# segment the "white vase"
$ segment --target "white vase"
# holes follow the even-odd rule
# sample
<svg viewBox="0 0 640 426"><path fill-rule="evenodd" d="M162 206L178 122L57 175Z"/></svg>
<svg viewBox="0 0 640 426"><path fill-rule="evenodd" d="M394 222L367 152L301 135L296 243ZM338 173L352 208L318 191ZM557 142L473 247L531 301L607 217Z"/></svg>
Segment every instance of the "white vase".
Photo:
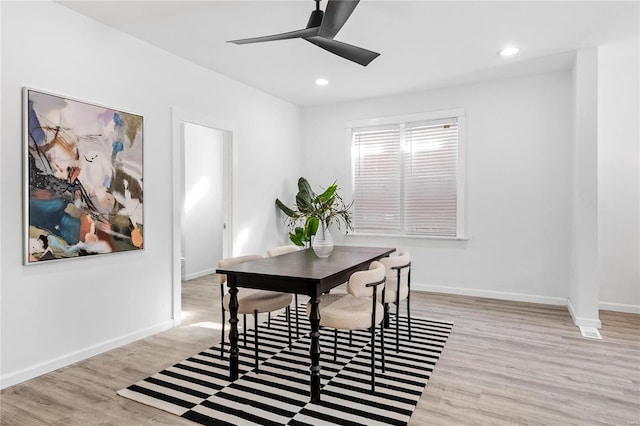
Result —
<svg viewBox="0 0 640 426"><path fill-rule="evenodd" d="M320 226L316 234L313 239L312 243L312 247L316 255L320 258L326 258L330 255L333 250L334 245L333 240L328 228L325 224L324 221L320 221Z"/></svg>

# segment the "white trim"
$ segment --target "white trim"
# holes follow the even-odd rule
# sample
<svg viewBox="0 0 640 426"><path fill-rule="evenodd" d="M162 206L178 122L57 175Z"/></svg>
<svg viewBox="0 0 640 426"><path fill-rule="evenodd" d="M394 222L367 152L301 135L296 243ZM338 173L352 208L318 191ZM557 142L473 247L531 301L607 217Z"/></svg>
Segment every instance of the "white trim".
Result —
<svg viewBox="0 0 640 426"><path fill-rule="evenodd" d="M588 327L601 328L602 326L601 321L597 318L593 319L595 318L578 317L573 307L570 298L567 301L567 306L570 314L575 325L579 327L581 326Z"/></svg>
<svg viewBox="0 0 640 426"><path fill-rule="evenodd" d="M515 301L527 302L563 306L567 307L575 324L576 317L570 302L567 298L531 295L519 293L505 292L463 288L412 283L411 287L417 291L421 291L459 295ZM602 310L634 314L640 314L640 306L605 302L599 302L599 309ZM582 326L601 328L601 321L585 318L578 318ZM591 324L598 324L597 326Z"/></svg>
<svg viewBox="0 0 640 426"><path fill-rule="evenodd" d="M561 306L567 306L567 298L523 294L519 293L485 290L453 287L411 283L411 290L451 294L503 300L534 303Z"/></svg>
<svg viewBox="0 0 640 426"><path fill-rule="evenodd" d="M467 208L466 202L467 196L466 188L467 152L466 125L466 119L464 110L460 109L456 115L458 123L458 139L457 186L456 192L457 196L456 219L457 224L456 229L457 239L467 240L466 216Z"/></svg>
<svg viewBox="0 0 640 426"><path fill-rule="evenodd" d="M0 389L3 389L50 372L55 370L122 346L172 328L173 324L173 320L168 320L148 328L94 345L82 350L78 351L14 372L5 375L0 378Z"/></svg>
<svg viewBox="0 0 640 426"><path fill-rule="evenodd" d="M422 113L414 113L401 115L381 117L348 121L346 122L345 127L349 130L354 128L378 126L380 125L397 124L403 122L409 122L429 120L440 119L444 117L464 117L466 111L462 108L456 108L452 109L442 110Z"/></svg>
<svg viewBox="0 0 640 426"><path fill-rule="evenodd" d="M181 123L185 114L178 110L172 107L172 316L175 327L181 325L181 291L182 257L181 253L182 239L181 225L183 212L184 198L182 171L184 159L184 155L182 131Z"/></svg>
<svg viewBox="0 0 640 426"><path fill-rule="evenodd" d="M640 305L634 305L622 304L607 302L599 302L599 310L605 310L619 312L636 314L640 314Z"/></svg>
<svg viewBox="0 0 640 426"><path fill-rule="evenodd" d="M190 280L202 277L208 275L215 274L216 272L216 268L214 267L215 268L210 268L205 270L194 272L184 276L183 280L187 281Z"/></svg>

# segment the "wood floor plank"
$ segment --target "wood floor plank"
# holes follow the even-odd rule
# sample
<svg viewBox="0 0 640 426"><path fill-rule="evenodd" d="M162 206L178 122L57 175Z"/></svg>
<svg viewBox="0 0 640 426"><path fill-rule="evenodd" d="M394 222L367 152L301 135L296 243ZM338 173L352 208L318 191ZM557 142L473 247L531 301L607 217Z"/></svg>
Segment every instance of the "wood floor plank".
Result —
<svg viewBox="0 0 640 426"><path fill-rule="evenodd" d="M453 331L411 419L411 425L640 425L640 315L601 311L603 340L583 339L565 307L420 292L412 293L412 314L424 318L455 322ZM4 426L77 425L193 425L192 422L118 396L114 392L220 342L220 297L216 276L207 276L183 283L183 325L91 358L6 389L0 393L0 424Z"/></svg>

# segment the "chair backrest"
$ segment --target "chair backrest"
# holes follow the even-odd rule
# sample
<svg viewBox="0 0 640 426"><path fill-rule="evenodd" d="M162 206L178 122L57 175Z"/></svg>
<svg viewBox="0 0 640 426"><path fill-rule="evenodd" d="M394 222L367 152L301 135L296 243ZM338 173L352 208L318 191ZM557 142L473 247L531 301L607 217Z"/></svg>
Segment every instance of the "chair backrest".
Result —
<svg viewBox="0 0 640 426"><path fill-rule="evenodd" d="M397 269L392 269L403 266L410 264L410 255L408 251L400 251L397 256L391 256L380 259L380 262L385 266L386 270L386 274L387 280L395 283L397 280ZM408 275L410 267L408 267L401 269L401 285L406 287L407 283L406 275Z"/></svg>
<svg viewBox="0 0 640 426"><path fill-rule="evenodd" d="M278 256L284 254L301 250L298 246L294 245L284 245L286 246L281 246L269 248L267 251L267 256L270 257Z"/></svg>
<svg viewBox="0 0 640 426"><path fill-rule="evenodd" d="M263 256L259 255L246 255L244 256L240 256L231 258L221 259L218 263L218 268L226 268L235 265L250 261L256 260L263 259ZM219 274L219 282L221 285L225 283L227 278L226 275Z"/></svg>
<svg viewBox="0 0 640 426"><path fill-rule="evenodd" d="M385 268L383 264L377 261L370 263L369 270L353 272L349 279L347 288L349 293L356 297L365 297L372 296L374 290L370 287L367 287L368 284L379 282L385 278ZM383 283L375 287L378 295L381 295L384 288L384 283Z"/></svg>

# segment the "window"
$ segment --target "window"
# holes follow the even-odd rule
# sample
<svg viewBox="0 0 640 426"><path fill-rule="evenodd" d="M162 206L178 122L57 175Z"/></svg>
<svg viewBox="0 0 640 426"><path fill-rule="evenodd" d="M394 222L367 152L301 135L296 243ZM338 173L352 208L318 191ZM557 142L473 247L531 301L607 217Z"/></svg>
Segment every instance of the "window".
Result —
<svg viewBox="0 0 640 426"><path fill-rule="evenodd" d="M463 174L464 144L464 112L459 110L361 121L349 123L352 148L353 196L354 200L353 213L354 232L362 234L421 236L453 238L463 238L464 184Z"/></svg>

